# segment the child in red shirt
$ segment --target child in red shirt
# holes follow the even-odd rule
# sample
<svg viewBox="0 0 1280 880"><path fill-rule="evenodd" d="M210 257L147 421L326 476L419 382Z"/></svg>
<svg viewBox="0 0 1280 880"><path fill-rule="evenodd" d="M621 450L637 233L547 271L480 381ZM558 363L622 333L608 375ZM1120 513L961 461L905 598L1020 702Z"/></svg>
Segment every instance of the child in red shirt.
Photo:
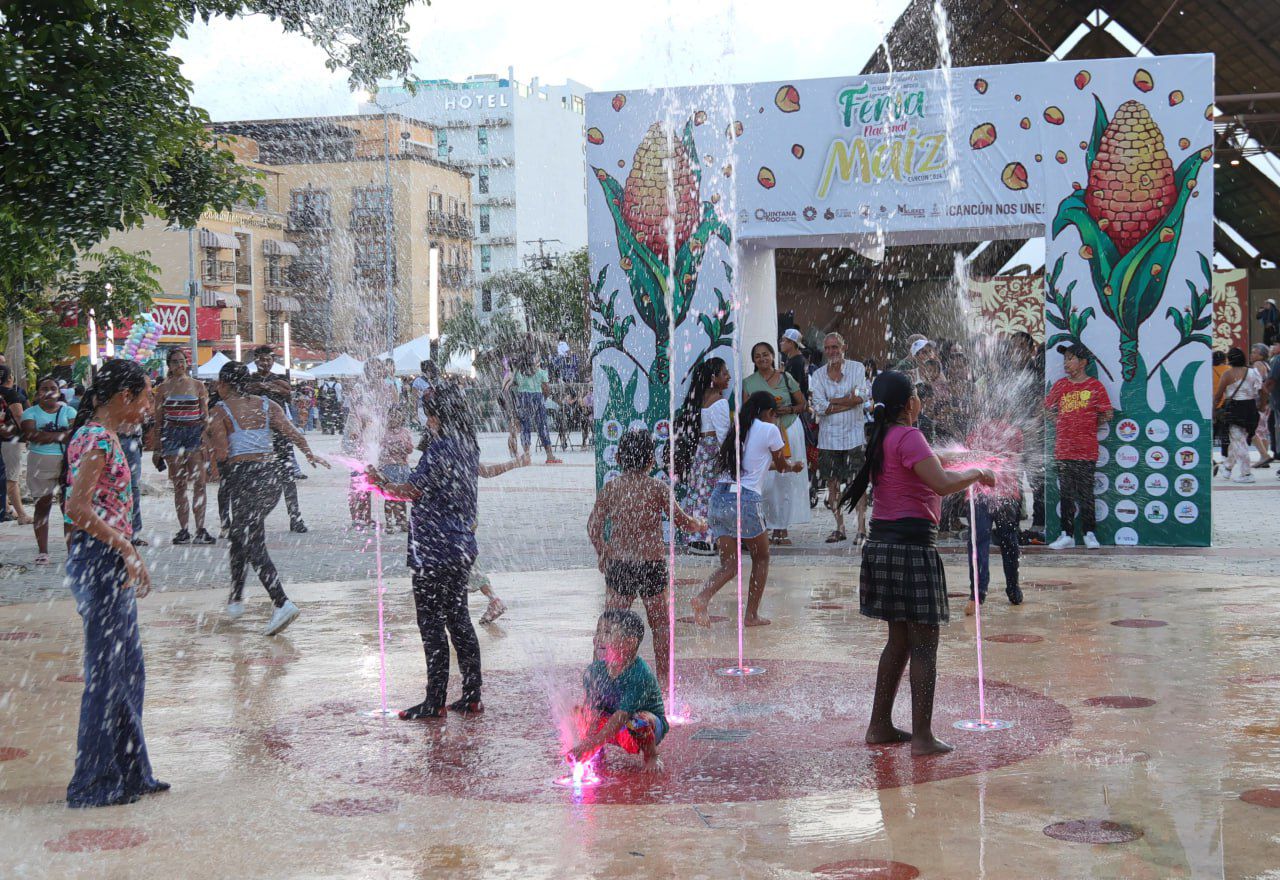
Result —
<svg viewBox="0 0 1280 880"><path fill-rule="evenodd" d="M1100 546L1094 532L1095 526L1094 475L1099 449L1097 434L1098 427L1112 418L1113 409L1105 387L1096 379L1085 375L1091 354L1082 344L1061 345L1056 349L1063 357L1065 376L1053 385L1046 399L1046 409L1057 411L1055 453L1059 487L1061 535L1048 545L1053 549L1064 549L1075 546L1074 527L1078 507L1085 548L1096 549Z"/></svg>

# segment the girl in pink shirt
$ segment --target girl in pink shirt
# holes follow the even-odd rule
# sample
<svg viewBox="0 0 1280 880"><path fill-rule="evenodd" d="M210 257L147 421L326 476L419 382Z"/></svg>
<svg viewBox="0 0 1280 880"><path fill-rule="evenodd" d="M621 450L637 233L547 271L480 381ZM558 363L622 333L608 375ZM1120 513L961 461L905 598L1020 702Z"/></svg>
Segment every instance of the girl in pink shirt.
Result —
<svg viewBox="0 0 1280 880"><path fill-rule="evenodd" d="M863 548L860 578L860 613L888 622L888 640L880 658L872 713L865 741L871 744L910 742L913 756L950 752L952 747L933 736L932 725L937 649L941 624L949 619L944 569L935 547L941 510L941 497L963 491L976 482L989 486L996 484L992 471L978 468L948 472L915 425L923 407L909 376L899 371L886 371L877 377L871 388L874 420L868 437L866 461L840 501L852 510L874 480L873 513L868 541ZM912 703L912 729L909 733L892 725L892 711L899 683L909 660Z"/></svg>

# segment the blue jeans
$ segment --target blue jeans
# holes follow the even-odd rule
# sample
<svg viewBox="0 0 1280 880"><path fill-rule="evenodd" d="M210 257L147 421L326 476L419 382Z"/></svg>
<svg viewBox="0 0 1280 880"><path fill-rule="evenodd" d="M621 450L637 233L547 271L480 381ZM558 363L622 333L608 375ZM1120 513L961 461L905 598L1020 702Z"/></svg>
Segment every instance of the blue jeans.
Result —
<svg viewBox="0 0 1280 880"><path fill-rule="evenodd" d="M708 523L714 539L738 537L739 529L739 509L738 494L730 490L735 484L718 482L712 491L708 506ZM746 539L754 538L764 533L763 499L760 494L749 489L741 489L741 538Z"/></svg>
<svg viewBox="0 0 1280 880"><path fill-rule="evenodd" d="M101 542L80 533L74 535L66 565L66 578L83 622L84 641L83 658L84 689L81 704L74 775L67 789L68 807L104 806L127 801L156 789L142 729L145 676L142 647L138 630L134 589L121 589L126 574L123 558Z"/></svg>
<svg viewBox="0 0 1280 880"><path fill-rule="evenodd" d="M552 449L547 424L547 415L543 395L539 392L521 392L516 395L517 416L520 422L522 447L527 450L530 446L532 430L536 428L540 441L549 455Z"/></svg>
<svg viewBox="0 0 1280 880"><path fill-rule="evenodd" d="M993 536L1001 550L1007 592L1018 587L1020 550L1018 538L1018 505L1016 501L994 500L979 496L975 499L975 526L977 542L979 601L985 601L990 578L989 559L991 541ZM973 535L972 530L967 542L969 566L969 593L972 600L973 584Z"/></svg>
<svg viewBox="0 0 1280 880"><path fill-rule="evenodd" d="M140 498L140 490L142 470L142 435L121 435L120 440L130 469L133 501L132 527L134 536L139 538L142 527L142 522Z"/></svg>

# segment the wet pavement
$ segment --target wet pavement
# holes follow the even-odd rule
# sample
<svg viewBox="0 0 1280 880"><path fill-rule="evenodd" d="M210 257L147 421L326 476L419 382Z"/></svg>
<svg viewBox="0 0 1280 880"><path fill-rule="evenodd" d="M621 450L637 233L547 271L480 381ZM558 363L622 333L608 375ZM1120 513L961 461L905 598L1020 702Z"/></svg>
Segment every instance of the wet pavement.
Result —
<svg viewBox="0 0 1280 880"><path fill-rule="evenodd" d="M482 554L510 611L495 624L479 627L488 711L478 718L412 723L369 717L381 705L378 617L365 537L346 533L341 474L322 474L302 484L311 535L289 536L282 511L271 520L271 543L302 616L281 638L264 638L267 598L251 583L248 614L234 625L221 620L226 549L151 548L159 591L139 603L148 673L145 725L153 765L174 790L126 807L73 812L60 803L71 768L80 691L80 624L53 571L6 572L0 616L0 877L405 878L467 877L1274 878L1280 826L1280 668L1280 570L1266 538L1279 497L1272 487L1218 493L1218 532L1239 532L1219 549L1186 553L1032 555L1025 605L1006 604L998 573L983 618L989 716L1015 722L1010 730L970 734L951 725L978 714L974 625L957 597L942 641L936 729L958 748L951 755L913 760L902 747L868 747L861 742L883 628L857 614L856 557L812 554L829 528L819 515L773 568L763 610L774 625L746 631L746 660L766 670L757 678L727 679L714 671L737 663L732 584L712 604L722 620L707 630L676 624L678 691L694 718L664 742L665 773L642 778L628 755L611 754L601 787L577 793L550 785L559 774L556 708L572 701L604 596L583 532L592 476L586 455L574 454L565 468L537 467L482 484ZM387 540L387 693L392 709L419 701L425 673L398 539ZM680 615L708 561L680 559ZM14 562L29 549L9 525L0 532L0 561ZM965 589L961 555L946 555L952 592ZM161 494L146 509L164 527ZM499 459L501 444L486 439L486 459ZM896 718L909 724L905 693Z"/></svg>

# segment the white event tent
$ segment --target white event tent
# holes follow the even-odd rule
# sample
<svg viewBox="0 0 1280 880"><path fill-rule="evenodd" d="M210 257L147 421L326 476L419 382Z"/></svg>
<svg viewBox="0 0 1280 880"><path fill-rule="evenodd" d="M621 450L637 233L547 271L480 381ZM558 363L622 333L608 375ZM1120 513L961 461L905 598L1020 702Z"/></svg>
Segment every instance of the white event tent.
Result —
<svg viewBox="0 0 1280 880"><path fill-rule="evenodd" d="M364 364L350 355L344 353L329 361L312 368L310 372L313 377L320 378L357 378L363 375Z"/></svg>

